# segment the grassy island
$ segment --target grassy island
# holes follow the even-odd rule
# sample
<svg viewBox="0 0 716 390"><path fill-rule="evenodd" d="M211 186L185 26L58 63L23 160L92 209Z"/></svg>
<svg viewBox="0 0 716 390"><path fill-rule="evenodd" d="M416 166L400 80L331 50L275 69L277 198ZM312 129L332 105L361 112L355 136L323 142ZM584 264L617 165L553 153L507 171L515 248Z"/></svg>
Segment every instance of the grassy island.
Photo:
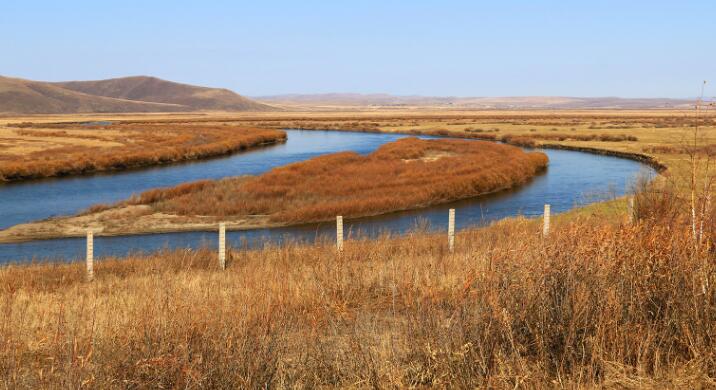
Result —
<svg viewBox="0 0 716 390"><path fill-rule="evenodd" d="M540 152L526 152L517 147L482 141L452 140L423 140L415 138L406 138L384 145L369 155L346 152L331 154L277 168L257 177L237 177L220 180L186 183L175 187L151 190L113 206L98 205L79 216L58 218L16 226L1 232L0 241L16 241L28 239L84 235L89 228L100 234L129 234L191 230L214 229L218 221L226 221L229 228L244 229L327 221L339 214L349 218L371 216L402 210L415 209L500 191L522 185L547 167L548 157Z"/></svg>

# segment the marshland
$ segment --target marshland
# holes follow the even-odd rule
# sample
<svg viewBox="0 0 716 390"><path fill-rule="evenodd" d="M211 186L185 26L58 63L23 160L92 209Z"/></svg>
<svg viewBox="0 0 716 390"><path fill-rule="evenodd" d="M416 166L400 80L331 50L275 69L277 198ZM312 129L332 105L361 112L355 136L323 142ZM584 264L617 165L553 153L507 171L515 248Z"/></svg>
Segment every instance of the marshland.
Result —
<svg viewBox="0 0 716 390"><path fill-rule="evenodd" d="M405 138L382 146L366 156L353 152L334 153L276 168L258 176L240 176L211 181L207 180L185 183L174 187L149 190L113 205L94 205L76 217L56 218L7 229L1 236L8 240L19 240L37 238L56 238L69 235L84 235L87 230L109 235L211 229L221 220L235 229L251 229L329 221L337 215L353 218L384 214L404 210L418 209L507 190L521 186L547 168L548 157L540 152L525 152L517 147L482 141L448 140Z"/></svg>
<svg viewBox="0 0 716 390"><path fill-rule="evenodd" d="M689 0L678 2L490 2L486 1L236 2L55 2L41 0L3 5L0 15L0 99L0 389L716 389L716 97L712 97L716 54L710 34L716 2Z"/></svg>
<svg viewBox="0 0 716 390"><path fill-rule="evenodd" d="M488 134L529 134L537 144L550 143L570 148L632 154L662 170L660 178L639 184L631 174L629 192L636 195L635 217L631 223L622 197L557 214L548 238L542 237L540 218L512 217L481 228L463 224L451 254L443 229L416 225L403 234L387 233L347 240L340 254L330 236L320 236L312 243L266 241L261 247L246 247L235 241L229 243L227 269L219 270L215 248L166 249L155 252L97 259L94 280L87 283L83 262L7 264L0 271L3 301L2 376L9 387L91 386L187 387L444 386L474 387L631 386L710 386L714 368L710 341L714 328L711 206L699 185L699 240L694 244L686 183L691 148L674 134L691 135L694 123L662 115L609 113L579 118L570 112L559 115L501 113L499 118L451 118L368 118L351 130L400 134L364 152L331 154L275 168L257 176L220 179L143 192L126 201L182 217L198 209L215 223L245 212L252 199L271 199L259 213L277 216L277 221L328 219L339 213L349 216L386 210L371 208L317 208L305 196L322 188L352 189L323 195L340 199L366 186L406 200L387 171L404 170L417 187L442 179L440 188L451 188L453 177L443 173L464 162L466 179L489 161L510 167L496 184L444 195L443 202L502 188L505 182L522 183L548 162L542 153L479 140L402 138L405 134L475 138L475 128L491 126ZM246 118L179 119L180 128L242 128L314 128L314 120L286 123L278 114L276 120ZM156 122L107 117L122 128L171 128L176 118ZM714 129L709 121L700 126L699 144L709 145ZM588 128L624 126L630 122L630 137L600 137L592 134L621 134L621 130ZM698 150L701 180L708 178L708 154ZM427 206L433 195L386 209ZM470 149L496 152L495 161L468 154ZM368 167L365 181L345 179ZM284 216L281 211L311 209L311 213ZM310 180L319 177L333 186L322 187ZM347 128L333 120L322 127ZM340 137L367 133L330 133ZM249 184L263 189L243 190Z"/></svg>

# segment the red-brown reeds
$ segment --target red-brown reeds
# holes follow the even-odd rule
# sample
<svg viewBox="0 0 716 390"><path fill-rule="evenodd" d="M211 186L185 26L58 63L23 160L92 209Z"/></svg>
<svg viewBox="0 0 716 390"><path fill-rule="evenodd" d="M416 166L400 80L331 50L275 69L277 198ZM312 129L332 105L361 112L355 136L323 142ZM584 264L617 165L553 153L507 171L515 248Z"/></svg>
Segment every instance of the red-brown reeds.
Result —
<svg viewBox="0 0 716 390"><path fill-rule="evenodd" d="M225 179L220 181L196 183L175 188L153 190L134 199L133 203L151 204L156 211L185 215L237 216L250 215L269 215L272 220L287 223L312 222L332 219L337 215L355 217L371 215L438 204L510 188L524 183L547 166L547 156L539 152L527 153L516 147L480 141L448 140L421 140L414 138L407 138L383 146L370 155L364 156L351 152L332 154L274 169L257 177Z"/></svg>
<svg viewBox="0 0 716 390"><path fill-rule="evenodd" d="M139 124L102 127L87 127L78 132L77 126L64 125L70 131L14 130L20 135L39 137L64 138L63 143L67 146L55 147L22 155L0 156L0 181L8 181L46 177L72 175L158 165L222 155L269 143L283 142L286 137L285 131L232 126L200 125ZM87 140L87 139L111 142L112 146L107 147L87 146L72 140Z"/></svg>

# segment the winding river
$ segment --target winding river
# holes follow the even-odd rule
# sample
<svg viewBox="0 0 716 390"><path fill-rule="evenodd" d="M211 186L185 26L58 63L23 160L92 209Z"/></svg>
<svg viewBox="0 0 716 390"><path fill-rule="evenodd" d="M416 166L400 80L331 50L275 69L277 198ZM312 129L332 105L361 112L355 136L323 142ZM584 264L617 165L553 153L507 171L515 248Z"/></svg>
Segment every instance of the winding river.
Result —
<svg viewBox="0 0 716 390"><path fill-rule="evenodd" d="M404 135L349 132L287 130L288 138L286 143L225 157L176 165L109 174L33 181L0 185L0 230L19 223L61 215L74 214L95 203L111 203L151 188L172 186L183 182L249 174L259 174L275 167L329 153L344 151L368 153L385 143L404 137ZM417 220L427 221L431 229L445 229L447 225L447 209L456 208L456 229L483 224L496 219L517 215L535 216L541 214L544 203L551 203L553 212L562 212L577 206L623 194L627 186L639 173L654 174L650 167L632 160L565 150L545 150L550 160L549 170L519 189L419 210L392 213L387 215L345 221L345 231L370 235L386 231L400 233L415 227ZM216 232L185 232L175 233L95 238L95 256L118 256L167 248L216 246ZM85 242L83 238L45 240L12 244L0 244L0 263L48 260L72 261L84 258ZM295 227L227 232L227 244L257 246L269 241L279 243L285 240L311 241L321 236L334 237L335 229L333 222Z"/></svg>

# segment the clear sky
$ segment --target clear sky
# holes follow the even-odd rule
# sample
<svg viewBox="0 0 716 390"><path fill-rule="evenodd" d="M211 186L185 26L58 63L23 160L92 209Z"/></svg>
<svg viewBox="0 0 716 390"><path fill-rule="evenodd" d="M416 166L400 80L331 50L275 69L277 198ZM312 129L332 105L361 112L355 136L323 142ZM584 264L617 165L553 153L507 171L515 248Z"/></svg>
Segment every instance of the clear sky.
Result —
<svg viewBox="0 0 716 390"><path fill-rule="evenodd" d="M134 75L151 75L171 80L202 85L226 87L249 96L291 93L353 92L457 96L521 96L532 95L656 97L696 97L703 79L716 83L716 1L627 1L344 1L199 1L127 0L63 1L1 0L0 5L0 71L2 75L49 81L96 79Z"/></svg>

